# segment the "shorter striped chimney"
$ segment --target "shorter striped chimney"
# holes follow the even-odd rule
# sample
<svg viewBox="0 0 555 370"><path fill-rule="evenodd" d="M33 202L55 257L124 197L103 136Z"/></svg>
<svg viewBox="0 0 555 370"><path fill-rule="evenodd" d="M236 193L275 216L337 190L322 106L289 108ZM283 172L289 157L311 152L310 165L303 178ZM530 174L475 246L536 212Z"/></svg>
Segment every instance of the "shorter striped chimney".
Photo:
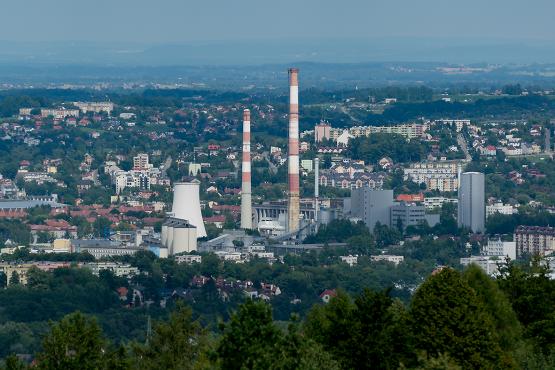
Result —
<svg viewBox="0 0 555 370"><path fill-rule="evenodd" d="M241 229L252 229L252 206L251 183L251 167L250 144L250 110L245 109L243 113L243 136L242 159L242 180L241 203Z"/></svg>

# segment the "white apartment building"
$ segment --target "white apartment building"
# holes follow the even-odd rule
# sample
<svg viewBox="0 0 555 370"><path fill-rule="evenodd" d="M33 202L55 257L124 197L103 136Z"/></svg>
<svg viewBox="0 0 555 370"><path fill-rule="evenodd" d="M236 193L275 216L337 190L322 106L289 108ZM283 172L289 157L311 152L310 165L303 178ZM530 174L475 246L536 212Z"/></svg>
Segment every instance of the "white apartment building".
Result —
<svg viewBox="0 0 555 370"><path fill-rule="evenodd" d="M484 254L488 256L497 256L508 257L512 260L516 259L516 242L512 241L513 242L503 241L500 239L489 239L487 244L484 248Z"/></svg>
<svg viewBox="0 0 555 370"><path fill-rule="evenodd" d="M350 266L352 267L358 263L358 256L355 256L350 255L346 256L341 256L339 257L341 261L346 263Z"/></svg>
<svg viewBox="0 0 555 370"><path fill-rule="evenodd" d="M139 269L128 264L113 262L94 262L90 263L87 263L83 266L90 269L94 275L99 275L100 271L104 270L108 270L113 272L115 276L121 277L134 276L139 274Z"/></svg>
<svg viewBox="0 0 555 370"><path fill-rule="evenodd" d="M201 263L202 261L202 256L198 255L179 255L175 256L175 259L178 264L187 263L185 264Z"/></svg>
<svg viewBox="0 0 555 370"><path fill-rule="evenodd" d="M471 264L475 264L481 268L484 272L490 276L495 276L499 275L499 266L505 264L504 259L497 256L473 256L460 259L460 264L466 267Z"/></svg>
<svg viewBox="0 0 555 370"><path fill-rule="evenodd" d="M457 198L437 197L426 197L423 203L426 208L432 210L430 209L440 208L446 203L456 204L458 203L458 199Z"/></svg>
<svg viewBox="0 0 555 370"><path fill-rule="evenodd" d="M114 104L110 102L74 102L73 104L84 114L91 112L97 113L106 112L110 116L114 108Z"/></svg>
<svg viewBox="0 0 555 370"><path fill-rule="evenodd" d="M404 168L404 179L420 184L424 183L427 190L437 190L441 192L453 192L458 190L458 164L455 162L424 162L411 164L409 168Z"/></svg>
<svg viewBox="0 0 555 370"><path fill-rule="evenodd" d="M517 208L516 208L509 204L503 204L502 202L499 202L489 205L486 206L486 218L493 215L497 213L504 215L512 215L518 212Z"/></svg>
<svg viewBox="0 0 555 370"><path fill-rule="evenodd" d="M68 117L79 117L80 110L76 109L68 109L64 108L52 109L47 109L43 108L42 110L41 108L41 117L46 118L50 116L54 117L56 119L64 119Z"/></svg>
<svg viewBox="0 0 555 370"><path fill-rule="evenodd" d="M371 256L371 261L377 262L380 261L384 261L393 263L396 265L403 262L404 260L404 256L392 255L374 255L376 256Z"/></svg>

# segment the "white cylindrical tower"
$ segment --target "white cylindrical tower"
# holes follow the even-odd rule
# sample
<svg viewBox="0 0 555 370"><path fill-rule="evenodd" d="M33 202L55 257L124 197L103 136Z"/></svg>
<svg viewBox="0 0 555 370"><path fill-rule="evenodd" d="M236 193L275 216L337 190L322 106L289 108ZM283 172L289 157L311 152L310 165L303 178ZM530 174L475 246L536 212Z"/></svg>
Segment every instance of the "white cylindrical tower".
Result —
<svg viewBox="0 0 555 370"><path fill-rule="evenodd" d="M252 229L252 206L251 183L251 166L250 143L250 111L246 108L243 113L243 137L242 160L242 179L241 202L241 229Z"/></svg>
<svg viewBox="0 0 555 370"><path fill-rule="evenodd" d="M203 221L201 210L199 192L200 182L196 180L189 182L174 183L174 193L172 209L172 216L179 219L186 220L192 225L196 226L197 234L197 238L207 237L207 235Z"/></svg>

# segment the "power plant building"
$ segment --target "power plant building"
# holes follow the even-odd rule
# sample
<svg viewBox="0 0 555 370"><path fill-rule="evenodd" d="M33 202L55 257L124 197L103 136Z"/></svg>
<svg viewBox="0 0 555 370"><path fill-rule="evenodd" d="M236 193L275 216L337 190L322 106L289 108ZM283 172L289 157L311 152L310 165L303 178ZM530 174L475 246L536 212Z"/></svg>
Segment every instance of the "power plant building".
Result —
<svg viewBox="0 0 555 370"><path fill-rule="evenodd" d="M394 205L393 190L374 190L368 187L359 188L351 190L351 198L350 202L351 212L351 217L358 219L363 221L372 232L377 222L383 225L390 225L390 208Z"/></svg>

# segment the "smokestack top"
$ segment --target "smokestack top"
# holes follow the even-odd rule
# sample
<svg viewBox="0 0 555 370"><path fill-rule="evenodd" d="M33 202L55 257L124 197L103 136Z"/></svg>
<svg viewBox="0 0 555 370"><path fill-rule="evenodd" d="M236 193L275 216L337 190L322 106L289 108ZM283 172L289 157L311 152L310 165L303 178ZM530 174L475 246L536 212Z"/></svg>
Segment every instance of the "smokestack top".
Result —
<svg viewBox="0 0 555 370"><path fill-rule="evenodd" d="M289 84L292 86L298 86L298 75L299 69L297 68L289 68L288 73L289 71Z"/></svg>
<svg viewBox="0 0 555 370"><path fill-rule="evenodd" d="M243 120L246 121L250 121L250 110L248 109L244 109L243 114Z"/></svg>

